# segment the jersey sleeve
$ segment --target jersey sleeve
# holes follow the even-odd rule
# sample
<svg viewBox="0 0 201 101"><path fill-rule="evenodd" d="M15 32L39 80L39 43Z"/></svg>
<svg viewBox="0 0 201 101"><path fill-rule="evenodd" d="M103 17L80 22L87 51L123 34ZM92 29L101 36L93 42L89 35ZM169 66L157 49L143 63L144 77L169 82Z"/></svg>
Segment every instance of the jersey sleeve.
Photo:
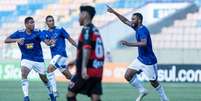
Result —
<svg viewBox="0 0 201 101"><path fill-rule="evenodd" d="M145 39L147 39L148 36L146 35L148 35L146 30L140 30L140 37L139 35L140 40Z"/></svg>
<svg viewBox="0 0 201 101"><path fill-rule="evenodd" d="M43 40L48 39L48 36L45 31L40 31L40 32L39 36L42 41L45 41Z"/></svg>
<svg viewBox="0 0 201 101"><path fill-rule="evenodd" d="M61 30L62 36L66 38L66 40L69 36L69 35L64 28L61 28Z"/></svg>
<svg viewBox="0 0 201 101"><path fill-rule="evenodd" d="M12 39L16 39L20 38L20 33L21 32L17 31L15 32L8 37Z"/></svg>
<svg viewBox="0 0 201 101"><path fill-rule="evenodd" d="M82 33L83 35L83 47L86 48L92 48L91 43L90 33L90 29L89 28L85 28L87 29L84 29Z"/></svg>

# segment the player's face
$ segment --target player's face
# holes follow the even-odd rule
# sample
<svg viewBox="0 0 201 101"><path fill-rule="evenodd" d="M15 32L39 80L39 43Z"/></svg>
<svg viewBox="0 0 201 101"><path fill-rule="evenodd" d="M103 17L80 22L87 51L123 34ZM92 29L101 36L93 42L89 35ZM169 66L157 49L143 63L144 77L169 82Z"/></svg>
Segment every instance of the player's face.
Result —
<svg viewBox="0 0 201 101"><path fill-rule="evenodd" d="M30 30L33 30L35 26L35 23L33 19L30 19L29 21L25 23L25 27Z"/></svg>
<svg viewBox="0 0 201 101"><path fill-rule="evenodd" d="M81 13L80 11L79 18L79 22L81 26L84 25L84 22L87 17L87 12L83 11Z"/></svg>
<svg viewBox="0 0 201 101"><path fill-rule="evenodd" d="M50 28L54 27L54 19L51 17L49 17L46 21L47 26Z"/></svg>
<svg viewBox="0 0 201 101"><path fill-rule="evenodd" d="M135 15L133 15L131 19L132 25L135 29L138 25L139 20L137 16Z"/></svg>

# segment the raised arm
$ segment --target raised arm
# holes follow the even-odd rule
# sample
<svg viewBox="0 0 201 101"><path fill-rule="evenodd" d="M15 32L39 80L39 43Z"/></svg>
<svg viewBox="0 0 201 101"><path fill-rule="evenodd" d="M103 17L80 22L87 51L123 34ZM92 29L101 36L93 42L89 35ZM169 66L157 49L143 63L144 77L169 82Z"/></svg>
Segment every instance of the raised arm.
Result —
<svg viewBox="0 0 201 101"><path fill-rule="evenodd" d="M105 5L108 7L107 11L114 14L115 15L125 24L131 27L132 27L132 25L131 21L128 20L128 19L117 12L112 8L108 5Z"/></svg>
<svg viewBox="0 0 201 101"><path fill-rule="evenodd" d="M121 44L129 47L146 47L147 43L147 40L145 39L143 39L139 42L130 42L124 41L124 40L120 42Z"/></svg>

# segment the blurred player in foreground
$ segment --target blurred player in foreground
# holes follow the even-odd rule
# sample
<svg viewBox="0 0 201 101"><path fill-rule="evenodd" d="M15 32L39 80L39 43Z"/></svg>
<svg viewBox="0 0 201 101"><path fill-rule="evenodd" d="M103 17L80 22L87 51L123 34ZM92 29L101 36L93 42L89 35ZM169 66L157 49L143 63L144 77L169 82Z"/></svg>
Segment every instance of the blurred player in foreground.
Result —
<svg viewBox="0 0 201 101"><path fill-rule="evenodd" d="M30 101L29 95L28 92L29 94L28 86L29 88L29 83L27 79L28 74L29 74L32 69L36 71L39 75L44 84L47 86L51 100L53 101L53 95L50 89L50 85L46 76L46 69L44 63L43 55L42 52L40 35L40 31L36 29L34 29L35 25L34 19L31 17L27 17L24 22L26 29L20 30L17 31L6 38L5 43L17 43L20 49L22 55L21 58L21 64L22 88L24 95L24 101Z"/></svg>
<svg viewBox="0 0 201 101"><path fill-rule="evenodd" d="M91 101L101 101L100 97L102 93L102 79L104 60L104 49L102 41L102 39L97 28L93 25L92 20L95 15L96 12L94 7L90 6L81 6L80 9L79 22L81 26L83 26L79 39L76 61L69 64L70 65L75 64L76 66L76 73L71 80L69 84L67 96L67 101L76 101L76 96L79 92L80 93L87 95L91 98Z"/></svg>
<svg viewBox="0 0 201 101"><path fill-rule="evenodd" d="M56 82L54 72L58 68L67 79L71 79L71 75L72 76L68 69L67 67L66 69L67 63L66 65L67 59L66 46L65 39L67 39L73 46L77 47L76 43L69 35L65 30L65 29L61 27L55 26L55 24L53 16L50 15L46 17L46 23L48 27L48 29L42 31L42 40L50 47L52 58L48 67L48 78L50 82L51 86L55 99L58 95L56 84Z"/></svg>
<svg viewBox="0 0 201 101"><path fill-rule="evenodd" d="M151 84L155 89L160 96L161 101L168 101L168 99L163 88L159 83L157 80L157 59L152 49L152 44L150 34L147 28L142 24L143 18L142 14L138 13L134 13L132 16L131 21L130 21L126 18L118 13L110 7L108 5L108 12L112 13L118 17L122 22L132 28L136 31L136 38L137 42L133 42L121 41L121 44L130 47L138 47L138 50L139 56L129 65L125 74L125 79L134 87L138 90L140 94L136 100L137 101L141 101L145 95L146 96L148 93L148 91L144 88L142 84L138 79L136 75L142 72L144 72L145 75L147 80L149 80Z"/></svg>

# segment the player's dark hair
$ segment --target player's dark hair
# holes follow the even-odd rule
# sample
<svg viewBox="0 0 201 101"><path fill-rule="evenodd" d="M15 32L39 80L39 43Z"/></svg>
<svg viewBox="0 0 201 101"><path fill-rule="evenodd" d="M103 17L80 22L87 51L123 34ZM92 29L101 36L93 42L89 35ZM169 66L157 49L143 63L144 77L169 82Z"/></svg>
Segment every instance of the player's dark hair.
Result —
<svg viewBox="0 0 201 101"><path fill-rule="evenodd" d="M49 18L55 19L54 18L52 15L48 15L49 16L45 16L47 17L45 18L47 22L48 17Z"/></svg>
<svg viewBox="0 0 201 101"><path fill-rule="evenodd" d="M33 17L29 17L31 16L27 17L26 17L24 21L24 23L28 23L30 21L28 20L33 20Z"/></svg>
<svg viewBox="0 0 201 101"><path fill-rule="evenodd" d="M141 13L134 13L133 16L137 16L141 21L142 22L143 21L143 17Z"/></svg>
<svg viewBox="0 0 201 101"><path fill-rule="evenodd" d="M88 13L90 16L91 20L92 20L96 13L95 8L91 6L80 6L80 12L84 11L88 12Z"/></svg>

